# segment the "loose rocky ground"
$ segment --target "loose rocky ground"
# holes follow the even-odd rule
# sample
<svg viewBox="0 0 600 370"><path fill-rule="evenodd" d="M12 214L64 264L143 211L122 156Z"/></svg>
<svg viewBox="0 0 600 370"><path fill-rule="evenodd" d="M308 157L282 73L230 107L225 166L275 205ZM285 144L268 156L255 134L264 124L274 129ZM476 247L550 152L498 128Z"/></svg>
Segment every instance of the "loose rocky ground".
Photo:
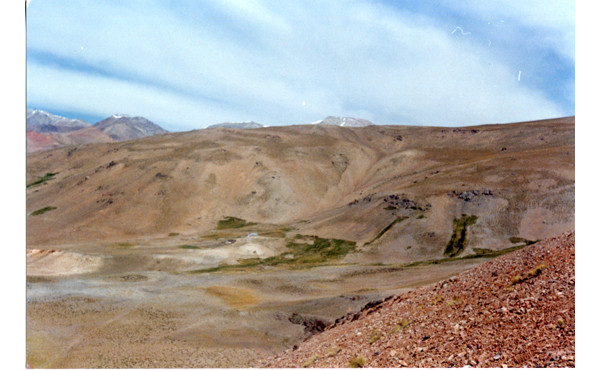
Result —
<svg viewBox="0 0 600 370"><path fill-rule="evenodd" d="M571 231L495 259L444 281L387 299L383 302L341 319L332 328L312 337L298 347L254 364L259 367L487 367L575 367L575 232Z"/></svg>

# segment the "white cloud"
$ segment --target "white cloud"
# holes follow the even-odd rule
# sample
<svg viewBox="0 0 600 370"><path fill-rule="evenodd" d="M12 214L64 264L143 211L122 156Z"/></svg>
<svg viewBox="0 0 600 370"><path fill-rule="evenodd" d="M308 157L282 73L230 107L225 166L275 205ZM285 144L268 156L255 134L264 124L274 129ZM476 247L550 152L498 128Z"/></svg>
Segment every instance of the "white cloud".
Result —
<svg viewBox="0 0 600 370"><path fill-rule="evenodd" d="M107 116L117 113L126 113L133 116L144 116L168 129L185 128L189 129L203 127L218 122L222 119L233 120L245 113L233 110L225 110L217 106L195 99L191 99L187 96L144 85L101 76L91 76L78 72L67 70L47 67L34 62L28 65L28 80L43 80L47 82L41 87L33 89L28 87L28 100L37 102L40 106L57 106L64 110L83 112L90 115ZM85 84L80 83L85 80Z"/></svg>
<svg viewBox="0 0 600 370"><path fill-rule="evenodd" d="M523 26L535 29L542 35L541 39L554 49L560 55L574 62L575 36L575 0L555 0L550 2L546 0L530 0L526 1L504 0L486 1L466 0L458 2L450 2L449 5L473 17L490 20L497 20L517 22Z"/></svg>
<svg viewBox="0 0 600 370"><path fill-rule="evenodd" d="M69 62L71 66L46 64L43 55L28 65L28 99L30 103L108 116L116 112L142 115L154 121L182 129L200 128L217 122L252 120L270 125L310 123L329 115L360 115L379 124L417 124L460 125L548 118L567 114L565 110L551 100L549 94L530 82L535 71L527 71L484 42L479 44L476 31L463 26L468 35L455 32L433 15L417 15L361 1L284 3L232 1L196 5L178 4L184 8L168 7L159 2L96 3L34 2L28 14L28 49L54 54ZM494 13L509 16L532 28L543 27L546 22L556 22L548 45L569 56L568 34L570 26L555 9L547 10L538 2L531 9L508 2L502 14L493 6L476 3L458 8L470 17L488 17ZM515 28L507 28L503 36L506 43Z"/></svg>

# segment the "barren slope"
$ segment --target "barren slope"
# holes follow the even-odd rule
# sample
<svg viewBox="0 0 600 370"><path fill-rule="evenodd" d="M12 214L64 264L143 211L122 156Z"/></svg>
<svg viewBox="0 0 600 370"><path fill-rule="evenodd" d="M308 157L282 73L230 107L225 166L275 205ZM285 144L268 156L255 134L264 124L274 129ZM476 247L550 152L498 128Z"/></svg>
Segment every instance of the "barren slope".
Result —
<svg viewBox="0 0 600 370"><path fill-rule="evenodd" d="M557 237L550 238L521 250L498 258L444 281L387 299L379 304L371 304L359 313L340 320L334 327L312 337L297 348L288 350L281 354L255 364L261 367L350 367L357 364L366 367L528 367L575 367L575 236L573 231Z"/></svg>

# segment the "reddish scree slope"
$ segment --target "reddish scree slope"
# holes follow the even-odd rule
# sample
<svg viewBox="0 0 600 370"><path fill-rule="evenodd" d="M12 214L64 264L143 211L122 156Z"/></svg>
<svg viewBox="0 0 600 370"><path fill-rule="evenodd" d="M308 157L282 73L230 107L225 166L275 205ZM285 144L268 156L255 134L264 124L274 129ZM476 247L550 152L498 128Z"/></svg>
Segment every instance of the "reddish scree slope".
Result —
<svg viewBox="0 0 600 370"><path fill-rule="evenodd" d="M376 306L364 309L358 314L343 318L331 328L311 338L296 349L287 351L255 365L262 367L351 367L350 360L362 355L365 367L507 367L575 367L575 232L571 231L545 240L516 252L500 257L450 279L388 299Z"/></svg>

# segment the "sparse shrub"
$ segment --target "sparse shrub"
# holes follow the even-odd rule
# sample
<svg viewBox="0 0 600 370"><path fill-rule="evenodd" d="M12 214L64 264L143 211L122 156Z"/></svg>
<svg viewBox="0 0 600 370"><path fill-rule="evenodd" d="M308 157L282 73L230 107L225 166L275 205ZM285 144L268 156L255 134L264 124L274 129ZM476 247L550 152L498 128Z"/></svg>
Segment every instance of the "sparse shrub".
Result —
<svg viewBox="0 0 600 370"><path fill-rule="evenodd" d="M416 219L422 219L426 218L426 216L422 214L418 216L417 215Z"/></svg>
<svg viewBox="0 0 600 370"><path fill-rule="evenodd" d="M35 211L30 214L33 216L35 216L40 215L52 210L56 209L56 207L48 206L41 209Z"/></svg>
<svg viewBox="0 0 600 370"><path fill-rule="evenodd" d="M512 283L513 285L519 283L523 282L525 279L519 274L515 276L512 279Z"/></svg>
<svg viewBox="0 0 600 370"><path fill-rule="evenodd" d="M391 330L391 333L396 333L401 331L407 327L411 322L407 319L402 319L398 321L396 326Z"/></svg>
<svg viewBox="0 0 600 370"><path fill-rule="evenodd" d="M547 266L543 264L541 264L535 268L528 271L527 274L527 278L532 278L538 276Z"/></svg>
<svg viewBox="0 0 600 370"><path fill-rule="evenodd" d="M316 355L314 355L308 359L305 363L303 363L302 367L305 368L311 367L314 363L314 362L320 358L320 356Z"/></svg>
<svg viewBox="0 0 600 370"><path fill-rule="evenodd" d="M452 300L447 301L447 305L450 306L452 306L465 300L461 297L457 296L453 296Z"/></svg>
<svg viewBox="0 0 600 370"><path fill-rule="evenodd" d="M178 236L179 234L180 233L172 232L167 235L170 237Z"/></svg>
<svg viewBox="0 0 600 370"><path fill-rule="evenodd" d="M527 280L538 276L547 266L543 264L539 264L536 268L530 270L526 273L525 277L519 274L513 277L512 280L512 284L514 285L518 283L521 283Z"/></svg>
<svg viewBox="0 0 600 370"><path fill-rule="evenodd" d="M444 297L438 294L437 293L434 297L434 298L431 303L432 305L436 305L444 301Z"/></svg>
<svg viewBox="0 0 600 370"><path fill-rule="evenodd" d="M362 368L364 367L366 363L366 359L361 355L359 355L349 360L349 364L348 362L349 367L354 368Z"/></svg>
<svg viewBox="0 0 600 370"><path fill-rule="evenodd" d="M333 348L329 348L325 353L324 358L328 358L336 356L342 349L343 348L337 347L331 347Z"/></svg>
<svg viewBox="0 0 600 370"><path fill-rule="evenodd" d="M369 334L368 343L371 344L372 344L379 340L383 335L381 331L377 329L375 329Z"/></svg>
<svg viewBox="0 0 600 370"><path fill-rule="evenodd" d="M559 327L565 324L565 322L563 318L561 317L559 317L556 322L556 325Z"/></svg>

